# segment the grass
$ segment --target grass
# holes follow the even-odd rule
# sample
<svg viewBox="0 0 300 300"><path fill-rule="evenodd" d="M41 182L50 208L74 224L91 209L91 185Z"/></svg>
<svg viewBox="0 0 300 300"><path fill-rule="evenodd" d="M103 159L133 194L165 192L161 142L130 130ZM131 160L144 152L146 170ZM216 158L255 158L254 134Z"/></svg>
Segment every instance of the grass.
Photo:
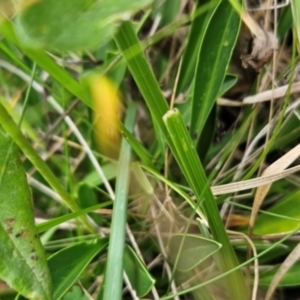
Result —
<svg viewBox="0 0 300 300"><path fill-rule="evenodd" d="M237 1L142 1L66 1L48 0L17 9L14 5L0 4L0 74L1 78L0 113L0 233L1 277L0 299L8 299L168 299L287 299L292 290L300 291L297 234L299 228L299 146L299 8L296 0L281 6L264 9L247 5L248 11L243 10ZM254 38L265 44L257 54L248 51ZM272 48L274 32L280 42L275 52ZM248 69L243 69L240 55Z"/></svg>

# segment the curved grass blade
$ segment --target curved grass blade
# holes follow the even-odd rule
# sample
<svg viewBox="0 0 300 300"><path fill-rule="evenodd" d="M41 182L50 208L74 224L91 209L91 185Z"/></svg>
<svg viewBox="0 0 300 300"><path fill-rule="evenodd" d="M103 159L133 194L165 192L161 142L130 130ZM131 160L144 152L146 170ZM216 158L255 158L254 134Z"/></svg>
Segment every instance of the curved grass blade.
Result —
<svg viewBox="0 0 300 300"><path fill-rule="evenodd" d="M108 201L101 204L95 205L72 213L61 216L42 223L37 226L38 232L41 233L51 229L52 228L61 224L68 221L78 217L102 208L108 206L112 204L112 201Z"/></svg>

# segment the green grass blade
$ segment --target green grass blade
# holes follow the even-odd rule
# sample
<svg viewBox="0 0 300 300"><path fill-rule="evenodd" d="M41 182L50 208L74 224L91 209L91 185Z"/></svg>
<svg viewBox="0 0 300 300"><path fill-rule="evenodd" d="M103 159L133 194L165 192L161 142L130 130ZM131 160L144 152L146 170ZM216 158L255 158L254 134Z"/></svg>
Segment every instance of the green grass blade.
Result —
<svg viewBox="0 0 300 300"><path fill-rule="evenodd" d="M143 163L149 166L153 166L152 157L148 150L137 140L131 132L129 132L123 124L120 124L120 129L123 136L125 138L132 148L132 149L136 155L140 158Z"/></svg>
<svg viewBox="0 0 300 300"><path fill-rule="evenodd" d="M153 120L163 132L166 138L169 139L169 135L166 130L162 120L162 118L168 109L167 103L163 95L143 52L143 48L138 40L131 22L128 21L123 23L115 37L116 42L126 61L129 69L135 80L144 99L149 107Z"/></svg>
<svg viewBox="0 0 300 300"><path fill-rule="evenodd" d="M277 287L287 288L288 287L299 287L299 279L300 265L300 261L297 261L287 272L279 283ZM276 274L281 265L276 265L268 269L261 274L259 279L259 285L267 288L271 284L275 274Z"/></svg>
<svg viewBox="0 0 300 300"><path fill-rule="evenodd" d="M121 147L118 172L116 184L116 196L113 209L111 229L107 262L106 269L104 291L104 299L122 299L123 273L124 245L125 247L125 231L127 212L128 185L129 183L130 169L131 147L124 138ZM133 130L137 108L135 104L132 103L128 108L125 122L125 126L131 131Z"/></svg>
<svg viewBox="0 0 300 300"><path fill-rule="evenodd" d="M26 71L26 73L30 74L31 71L29 67L24 64L24 62L14 54L12 50L2 41L0 41L0 49L15 61L16 64L17 62L17 65L21 66L22 69Z"/></svg>
<svg viewBox="0 0 300 300"><path fill-rule="evenodd" d="M205 33L205 34L198 56L198 60L194 88L191 122L191 136L197 136L198 140L217 97L225 77L226 71L238 36L240 25L240 18L233 8L230 3L223 0L216 10Z"/></svg>
<svg viewBox="0 0 300 300"><path fill-rule="evenodd" d="M193 143L187 131L180 114L177 109L168 112L164 117L164 121L171 137L178 156L177 160L181 168L181 169L194 192L198 201L202 206L210 227L212 234L216 241L223 245L220 251L220 258L218 262L222 272L226 272L231 269L235 268L238 264L238 262L223 225L216 202L210 189L209 184L204 171L197 154L194 148ZM248 294L244 279L241 270L229 274L227 283L229 298L232 299L248 299Z"/></svg>
<svg viewBox="0 0 300 300"><path fill-rule="evenodd" d="M295 27L296 34L298 41L297 40L298 52L300 48L300 2L297 0L292 0L291 3L293 19L294 29Z"/></svg>
<svg viewBox="0 0 300 300"><path fill-rule="evenodd" d="M85 214L90 213L94 211L110 205L112 204L112 201L108 201L97 205L91 206L87 208L68 214L46 221L38 225L37 226L38 232L41 233L51 229L52 228L70 220L71 220Z"/></svg>
<svg viewBox="0 0 300 300"><path fill-rule="evenodd" d="M197 13L199 12L204 5L210 4L208 0L198 0L197 3L194 15L189 33L188 40L183 57L182 65L179 78L178 85L178 92L184 92L190 85L194 78L195 72L195 68L197 64L197 58L200 47L208 24L218 3L217 0L211 10L204 16Z"/></svg>

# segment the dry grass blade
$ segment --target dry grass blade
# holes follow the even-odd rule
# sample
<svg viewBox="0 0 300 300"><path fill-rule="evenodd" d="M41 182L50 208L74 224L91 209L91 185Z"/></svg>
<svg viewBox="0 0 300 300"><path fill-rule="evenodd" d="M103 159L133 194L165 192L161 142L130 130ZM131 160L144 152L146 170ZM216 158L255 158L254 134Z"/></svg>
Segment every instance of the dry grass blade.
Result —
<svg viewBox="0 0 300 300"><path fill-rule="evenodd" d="M250 104L254 104L262 102L269 101L272 99L280 98L285 96L288 90L288 85L284 85L284 86L279 87L272 90L268 90L251 96L246 97L240 102L224 98L220 98L217 100L217 104L223 106L242 106ZM293 83L291 87L290 94L297 93L300 91L300 82L295 82L297 83Z"/></svg>
<svg viewBox="0 0 300 300"><path fill-rule="evenodd" d="M256 178L243 181L236 182L228 184L216 186L211 187L211 188L213 195L219 195L232 193L249 189L255 188L266 185L266 184L270 184L273 182L286 177L300 170L300 165L297 165L297 166L287 169L284 171L276 173L271 175L258 177Z"/></svg>
<svg viewBox="0 0 300 300"><path fill-rule="evenodd" d="M265 298L265 300L270 300L276 288L280 282L283 277L287 272L294 264L299 258L300 256L300 244L298 244L288 256L277 271L273 278L266 295Z"/></svg>
<svg viewBox="0 0 300 300"><path fill-rule="evenodd" d="M242 102L245 104L252 104L267 101L272 99L273 98L279 98L285 96L285 95L287 92L289 87L288 85L284 85L284 86L263 92L260 93L253 96L249 96L245 98L244 98ZM300 91L300 82L297 82L292 84L290 93L296 93Z"/></svg>
<svg viewBox="0 0 300 300"><path fill-rule="evenodd" d="M292 149L264 170L262 177L268 176L274 174L279 173L284 170L299 157L300 153L300 144L297 145L297 146ZM257 191L256 191L253 205L250 218L249 227L249 232L251 233L253 228L258 211L269 190L271 186L271 183L258 187Z"/></svg>

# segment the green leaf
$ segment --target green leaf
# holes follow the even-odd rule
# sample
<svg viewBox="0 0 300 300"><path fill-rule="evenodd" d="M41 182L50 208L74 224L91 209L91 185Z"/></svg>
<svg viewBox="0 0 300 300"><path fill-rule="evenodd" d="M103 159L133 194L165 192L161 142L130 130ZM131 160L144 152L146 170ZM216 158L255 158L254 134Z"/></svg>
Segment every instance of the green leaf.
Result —
<svg viewBox="0 0 300 300"><path fill-rule="evenodd" d="M168 24L175 20L179 13L181 8L181 0L167 0L163 1L159 0L155 0L153 6L152 16L155 18L155 16L157 16L161 17L160 24L161 28L163 26L169 25Z"/></svg>
<svg viewBox="0 0 300 300"><path fill-rule="evenodd" d="M93 187L94 186L98 186L103 184L102 180L97 172L98 171L93 170L85 176L82 180L82 184L86 184ZM116 177L117 169L117 165L113 163L109 163L102 166L102 170L108 180L110 180Z"/></svg>
<svg viewBox="0 0 300 300"><path fill-rule="evenodd" d="M25 45L31 47L40 48L44 47L48 49L50 48L64 51L81 50L93 47L108 42L112 37L116 29L117 22L123 19L127 19L129 14L149 4L150 0L134 0L130 1L124 0L104 0L100 1L92 0L66 0L62 1L52 0L42 0L26 6L17 18L17 34L21 42Z"/></svg>
<svg viewBox="0 0 300 300"><path fill-rule="evenodd" d="M52 289L51 279L43 247L40 242L38 232L35 226L30 192L22 165L19 156L18 149L4 133L0 130L0 225L0 277L21 294L30 299L51 299Z"/></svg>
<svg viewBox="0 0 300 300"><path fill-rule="evenodd" d="M85 269L90 262L97 254L106 249L108 243L108 239L99 239L89 242L84 242L65 248L51 256L48 261L51 274L53 282L53 286L54 290L53 299L56 300L61 299L66 293L74 284L81 274Z"/></svg>
<svg viewBox="0 0 300 300"><path fill-rule="evenodd" d="M213 240L207 239L200 236L194 235L189 235L179 234L171 237L169 244L170 254L170 261L175 262L178 258L177 264L177 268L182 271L187 271L193 268L211 256L219 250L222 246L221 244L217 243Z"/></svg>
<svg viewBox="0 0 300 300"><path fill-rule="evenodd" d="M44 161L37 153L29 141L25 138L20 129L13 121L11 117L8 113L0 103L0 121L3 127L6 131L12 138L15 143L19 146L22 151L33 164L36 168L44 177L53 188L61 197L65 204L69 206L73 211L77 211L80 207L78 205L70 195L71 194L67 193L59 180L50 169ZM95 231L95 227L84 217L79 217L86 225L91 231Z"/></svg>
<svg viewBox="0 0 300 300"><path fill-rule="evenodd" d="M176 106L180 111L182 115L186 125L190 125L191 116L192 110L192 103L193 94L191 88L188 93L185 101L181 103ZM227 74L223 83L218 93L218 97L222 96L225 93L236 84L237 80L236 76L231 74Z"/></svg>
<svg viewBox="0 0 300 300"><path fill-rule="evenodd" d="M84 183L80 183L78 186L78 192L77 201L80 207L85 208L86 208L97 205L98 201L98 198L94 190L94 188ZM95 223L101 226L102 222L102 216L99 214L93 214L90 216L95 222Z"/></svg>
<svg viewBox="0 0 300 300"><path fill-rule="evenodd" d="M126 246L124 256L124 269L128 277L133 288L136 292L138 297L143 297L147 295L154 284L155 280L148 271L146 267L133 250L128 246Z"/></svg>
<svg viewBox="0 0 300 300"><path fill-rule="evenodd" d="M300 261L299 261L293 265L288 271L282 279L279 284L278 287L299 286L300 284ZM278 266L273 267L266 271L260 274L259 283L260 286L269 286L271 283L275 274L279 268L280 266L281 265L276 265Z"/></svg>
<svg viewBox="0 0 300 300"><path fill-rule="evenodd" d="M83 290L78 286L76 286L76 285L72 287L69 292L67 292L65 296L64 295L63 300L90 300L90 298L84 294Z"/></svg>
<svg viewBox="0 0 300 300"><path fill-rule="evenodd" d="M215 12L206 31L198 56L198 61L194 86L194 90L191 121L191 136L197 136L197 141L204 127L205 123L214 104L225 77L226 71L228 65L238 36L240 25L240 19L238 15L234 10L228 1L222 1Z"/></svg>
<svg viewBox="0 0 300 300"><path fill-rule="evenodd" d="M290 5L285 7L284 7L280 15L277 32L278 36L280 40L284 40L283 39L292 25L293 21L291 6Z"/></svg>
<svg viewBox="0 0 300 300"><path fill-rule="evenodd" d="M223 95L237 83L238 79L239 78L235 75L231 74L226 74L226 76L222 85L218 93L217 97L219 97Z"/></svg>
<svg viewBox="0 0 300 300"><path fill-rule="evenodd" d="M300 214L299 210L295 209L300 203L300 190L299 190L287 196L278 203L273 206L267 211L270 214L262 214L256 219L255 226L253 232L256 235L281 234L293 231L299 228Z"/></svg>

